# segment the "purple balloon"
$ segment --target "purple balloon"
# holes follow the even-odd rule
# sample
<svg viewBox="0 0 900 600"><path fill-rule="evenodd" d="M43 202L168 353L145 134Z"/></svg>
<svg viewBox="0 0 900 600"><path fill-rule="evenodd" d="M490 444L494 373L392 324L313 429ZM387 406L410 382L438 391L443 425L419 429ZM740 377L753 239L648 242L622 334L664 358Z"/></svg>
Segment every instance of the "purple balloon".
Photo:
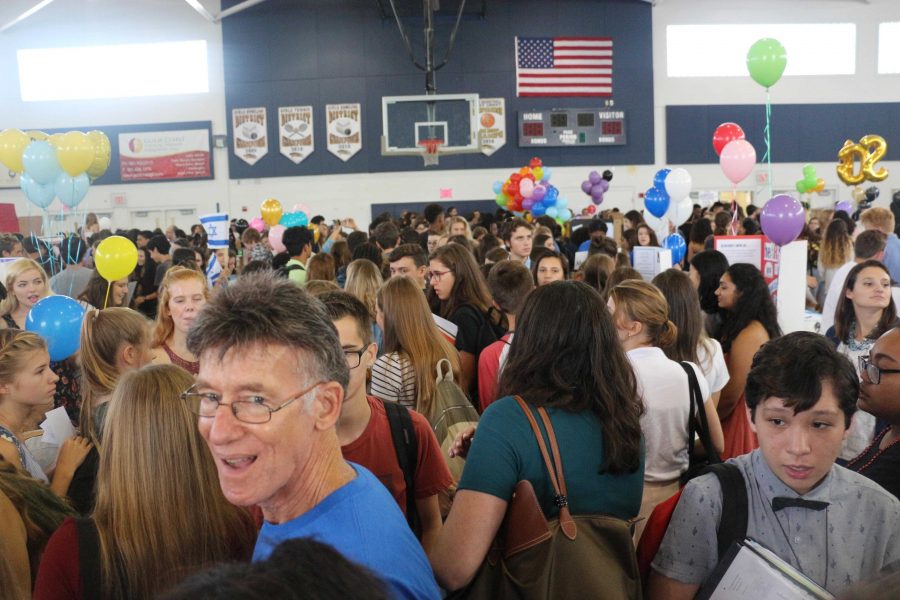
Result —
<svg viewBox="0 0 900 600"><path fill-rule="evenodd" d="M581 187L582 191L586 194L590 195L592 191L593 184L588 180L586 180L582 182Z"/></svg>
<svg viewBox="0 0 900 600"><path fill-rule="evenodd" d="M596 184L600 181L602 180L602 176L596 171L593 171L589 173L589 180L591 184Z"/></svg>
<svg viewBox="0 0 900 600"><path fill-rule="evenodd" d="M535 203L533 196L529 198L524 198L522 202L522 208L525 210L531 210L533 206Z"/></svg>
<svg viewBox="0 0 900 600"><path fill-rule="evenodd" d="M540 184L536 185L532 194L532 199L536 202L542 201L546 193L546 187Z"/></svg>
<svg viewBox="0 0 900 600"><path fill-rule="evenodd" d="M602 189L604 193L609 190L609 181L604 179L600 179L602 180L597 184Z"/></svg>
<svg viewBox="0 0 900 600"><path fill-rule="evenodd" d="M802 230L805 223L805 215L803 207L799 201L788 195L777 195L769 200L764 206L761 211L760 221L763 232L775 243L780 246L786 245L795 240Z"/></svg>
<svg viewBox="0 0 900 600"><path fill-rule="evenodd" d="M836 204L834 208L834 212L840 212L842 211L849 215L851 215L853 211L853 208L851 203L847 201L841 201Z"/></svg>
<svg viewBox="0 0 900 600"><path fill-rule="evenodd" d="M603 200L603 191L598 186L594 186L591 192L591 196L592 200L595 204L600 204Z"/></svg>

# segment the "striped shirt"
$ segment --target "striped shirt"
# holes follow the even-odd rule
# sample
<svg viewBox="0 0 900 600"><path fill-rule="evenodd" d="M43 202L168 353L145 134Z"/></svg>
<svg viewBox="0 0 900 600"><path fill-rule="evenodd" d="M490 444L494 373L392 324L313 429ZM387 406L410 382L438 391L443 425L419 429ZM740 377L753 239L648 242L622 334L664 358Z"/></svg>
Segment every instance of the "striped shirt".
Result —
<svg viewBox="0 0 900 600"><path fill-rule="evenodd" d="M417 403L416 374L413 366L406 355L395 352L379 356L372 368L370 388L370 394L382 400L398 402L411 409L416 409Z"/></svg>

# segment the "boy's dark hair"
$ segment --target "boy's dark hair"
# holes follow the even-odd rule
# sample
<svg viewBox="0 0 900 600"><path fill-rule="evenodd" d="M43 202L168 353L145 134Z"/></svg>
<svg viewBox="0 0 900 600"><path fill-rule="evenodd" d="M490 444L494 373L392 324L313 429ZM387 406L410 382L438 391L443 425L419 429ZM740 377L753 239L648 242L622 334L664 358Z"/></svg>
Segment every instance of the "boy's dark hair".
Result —
<svg viewBox="0 0 900 600"><path fill-rule="evenodd" d="M60 243L60 255L64 263L69 264L80 264L82 261L88 249L88 244L80 237L72 235L66 238Z"/></svg>
<svg viewBox="0 0 900 600"><path fill-rule="evenodd" d="M199 268L196 262L195 250L184 248L177 248L172 253L171 259L173 266L184 266L195 270Z"/></svg>
<svg viewBox="0 0 900 600"><path fill-rule="evenodd" d="M857 409L856 405L859 394L859 378L854 367L848 358L838 352L830 341L822 335L809 332L794 332L766 342L755 355L747 378L745 397L753 419L760 403L771 397L783 398L785 406L792 408L795 414L811 409L821 398L823 381L830 382L839 407L845 416L845 427L849 427L851 419Z"/></svg>
<svg viewBox="0 0 900 600"><path fill-rule="evenodd" d="M417 267L427 266L428 262L427 252L417 243L409 243L399 245L388 255L388 262L395 262L406 257L412 258Z"/></svg>
<svg viewBox="0 0 900 600"><path fill-rule="evenodd" d="M369 310L360 300L350 293L341 290L328 292L317 297L323 303L332 321L336 321L346 317L351 317L356 321L360 339L367 345L373 342L372 321Z"/></svg>
<svg viewBox="0 0 900 600"><path fill-rule="evenodd" d="M501 232L502 239L506 242L509 242L514 232L519 228L524 227L530 231L534 231L534 226L523 219L517 217L506 223Z"/></svg>
<svg viewBox="0 0 900 600"><path fill-rule="evenodd" d="M168 239L163 235L153 235L148 241L146 248L148 251L155 250L161 254L166 255L170 252L171 245Z"/></svg>
<svg viewBox="0 0 900 600"><path fill-rule="evenodd" d="M423 212L424 217L429 224L433 224L438 218L438 217L444 213L444 209L441 205L432 203L426 206Z"/></svg>
<svg viewBox="0 0 900 600"><path fill-rule="evenodd" d="M308 228L304 227L294 226L286 229L283 234L282 241L290 257L299 256L307 245L311 245L313 238L312 233Z"/></svg>
<svg viewBox="0 0 900 600"><path fill-rule="evenodd" d="M588 248L588 256L600 253L611 257L612 258L616 258L618 251L618 247L615 241L612 238L606 237L600 240L591 242Z"/></svg>
<svg viewBox="0 0 900 600"><path fill-rule="evenodd" d="M310 221L311 224L317 225L321 223L325 220L324 216L320 215L315 215Z"/></svg>
<svg viewBox="0 0 900 600"><path fill-rule="evenodd" d="M347 243L351 253L360 245L368 242L368 236L365 232L361 231L354 231L347 235Z"/></svg>
<svg viewBox="0 0 900 600"><path fill-rule="evenodd" d="M352 252L352 260L363 259L369 260L379 267L380 270L383 260L383 255L381 250L374 243L368 242L357 246Z"/></svg>
<svg viewBox="0 0 900 600"><path fill-rule="evenodd" d="M372 237L377 245L383 250L391 249L398 245L398 240L400 236L400 232L397 226L392 221L383 221L375 227Z"/></svg>
<svg viewBox="0 0 900 600"><path fill-rule="evenodd" d="M287 252L282 252L273 256L271 266L273 270L277 270L285 266L290 259L291 259L291 255Z"/></svg>
<svg viewBox="0 0 900 600"><path fill-rule="evenodd" d="M531 272L520 261L503 260L492 265L487 280L489 289L494 301L505 314L518 315L522 308L528 295L535 287Z"/></svg>
<svg viewBox="0 0 900 600"><path fill-rule="evenodd" d="M588 232L591 233L602 231L605 235L608 231L607 223L600 219L593 219L588 223L587 228Z"/></svg>
<svg viewBox="0 0 900 600"><path fill-rule="evenodd" d="M488 251L484 256L485 262L489 260L495 263L505 260L509 259L509 252L504 248L498 246Z"/></svg>
<svg viewBox="0 0 900 600"><path fill-rule="evenodd" d="M154 232L149 230L141 230L139 234L142 238L143 237L149 241L153 236L154 238Z"/></svg>
<svg viewBox="0 0 900 600"><path fill-rule="evenodd" d="M416 230L411 227L404 227L400 232L400 244L419 244L421 239L420 234Z"/></svg>
<svg viewBox="0 0 900 600"><path fill-rule="evenodd" d="M268 271L273 270L271 266L267 261L259 260L252 260L245 265L241 271L241 275L249 275L253 273L264 271Z"/></svg>

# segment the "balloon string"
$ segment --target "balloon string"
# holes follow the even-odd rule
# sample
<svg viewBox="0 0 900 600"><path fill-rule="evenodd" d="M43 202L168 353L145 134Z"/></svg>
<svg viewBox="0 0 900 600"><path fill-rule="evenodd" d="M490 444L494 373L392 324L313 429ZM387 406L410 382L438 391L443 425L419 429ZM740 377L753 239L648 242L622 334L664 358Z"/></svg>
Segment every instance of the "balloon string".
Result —
<svg viewBox="0 0 900 600"><path fill-rule="evenodd" d="M108 280L107 292L106 295L104 303L103 309L107 308L109 296L110 294L111 284L111 280Z"/></svg>
<svg viewBox="0 0 900 600"><path fill-rule="evenodd" d="M734 182L732 185L732 201L731 205L732 215L732 219L729 227L731 235L733 236L737 235L738 206L736 200L737 196L736 185Z"/></svg>
<svg viewBox="0 0 900 600"><path fill-rule="evenodd" d="M766 147L765 156L768 166L768 176L769 198L773 196L772 179L771 146L771 110L770 93L769 88L766 88L766 111L765 140Z"/></svg>

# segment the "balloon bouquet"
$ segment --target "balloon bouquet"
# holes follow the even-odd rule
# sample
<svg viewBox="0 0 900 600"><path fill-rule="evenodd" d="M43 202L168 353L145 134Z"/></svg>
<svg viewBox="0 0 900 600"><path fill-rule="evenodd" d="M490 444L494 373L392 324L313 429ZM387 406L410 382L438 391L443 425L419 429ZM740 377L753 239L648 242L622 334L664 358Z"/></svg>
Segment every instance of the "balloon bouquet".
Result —
<svg viewBox="0 0 900 600"><path fill-rule="evenodd" d="M284 213L281 202L273 198L267 198L260 206L261 218L255 218L251 220L249 226L263 233L265 225L269 225L268 241L274 252L279 253L285 252L286 248L282 241L284 233L288 227L307 227L309 223L307 213L309 209L304 205L299 203L293 206L292 212Z"/></svg>
<svg viewBox="0 0 900 600"><path fill-rule="evenodd" d="M669 223L677 227L689 220L693 211L693 203L690 197L692 186L692 178L689 172L682 168L662 168L654 175L654 185L644 194L645 221L656 233L658 238L662 240L662 246L671 250L673 263L681 263L686 253L687 245L683 236L677 232L669 233Z"/></svg>
<svg viewBox="0 0 900 600"><path fill-rule="evenodd" d="M596 171L591 171L588 176L588 179L582 182L581 187L582 191L591 198L592 204L587 206L586 211L589 215L594 215L597 207L603 202L604 195L608 190L613 177L613 172L605 169L602 175Z"/></svg>
<svg viewBox="0 0 900 600"><path fill-rule="evenodd" d="M550 168L544 167L540 158L534 156L528 166L523 167L509 176L505 182L498 181L494 183L493 190L496 195L496 203L500 207L518 214L528 211L535 217L546 215L556 220L559 224L563 224L572 218L572 213L568 206L568 201L559 195L559 189L549 183L552 173Z"/></svg>

